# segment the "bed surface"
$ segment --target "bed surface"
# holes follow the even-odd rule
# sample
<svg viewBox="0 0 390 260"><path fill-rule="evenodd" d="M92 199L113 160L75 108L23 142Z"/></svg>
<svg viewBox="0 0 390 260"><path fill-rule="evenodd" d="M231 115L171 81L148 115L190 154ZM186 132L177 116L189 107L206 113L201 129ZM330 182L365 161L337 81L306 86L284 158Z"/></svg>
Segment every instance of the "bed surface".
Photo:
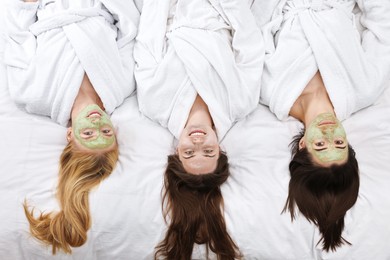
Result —
<svg viewBox="0 0 390 260"><path fill-rule="evenodd" d="M174 138L168 131L138 113L136 96L129 97L112 115L112 120L117 129L120 154L117 166L112 175L90 193L90 206L92 226L88 233L87 243L79 248L74 248L72 255L58 254L52 257L51 250L30 236L22 205L25 199L38 210L52 211L59 208L54 194L57 182L59 156L66 143L66 129L45 117L28 114L16 108L9 98L5 68L0 58L0 258L1 259L153 259L154 248L162 238L166 228L161 212L161 191L167 155L174 151ZM291 118L285 122L281 122L265 107L261 105L244 120L237 123L228 133L221 144L229 157L231 176L222 188L225 205L225 216L229 232L246 259L390 259L390 148L390 86L373 106L357 112L343 123L349 140L356 152L360 170L360 186L359 197L354 207L348 211L345 220L344 238L351 242L352 246L345 245L334 252L324 253L317 244L319 237L318 229L299 214L292 224L289 214L281 214L286 199L289 179L288 164L290 159L289 142L302 126L299 122ZM201 246L194 248L193 259L205 259L205 249ZM3 34L0 39L0 57L3 55ZM2 3L0 3L0 16L3 17ZM4 27L0 18L0 28Z"/></svg>

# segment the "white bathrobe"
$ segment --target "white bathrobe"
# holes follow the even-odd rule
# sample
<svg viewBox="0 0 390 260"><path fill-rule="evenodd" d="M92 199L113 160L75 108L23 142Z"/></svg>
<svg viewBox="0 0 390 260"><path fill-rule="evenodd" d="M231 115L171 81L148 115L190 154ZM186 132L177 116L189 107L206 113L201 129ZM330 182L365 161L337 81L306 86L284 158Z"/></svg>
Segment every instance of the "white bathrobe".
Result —
<svg viewBox="0 0 390 260"><path fill-rule="evenodd" d="M136 62L135 75L137 83L137 92L140 112L168 129L178 139L185 126L189 113L198 93L208 106L220 141L236 121L246 116L257 106L260 92L260 85L264 55L264 47L262 36L250 11L249 4L242 0L178 0L164 1L144 0L139 30L134 52Z"/></svg>
<svg viewBox="0 0 390 260"><path fill-rule="evenodd" d="M270 22L262 26L266 51L265 65L263 75L260 102L269 106L271 111L281 120L286 119L292 106L316 71L320 71L329 96L338 118L342 120L348 117L355 112L374 103L389 83L390 67L390 0L381 0L282 0L277 7ZM352 13L357 4L361 12L357 14ZM358 22L364 27L361 31L357 26ZM359 17L359 22L354 20Z"/></svg>
<svg viewBox="0 0 390 260"><path fill-rule="evenodd" d="M139 12L132 1L109 0L105 1L91 0L75 0L71 1L61 0L53 1L45 0L34 3L28 3L14 0L8 2L7 11L7 28L8 34L5 52L5 63L7 67L10 95L17 105L28 112L49 116L55 121L64 126L68 124L73 104L80 87L84 74L87 74L95 90L101 99L107 113L111 113L118 106L135 90L133 49L139 18Z"/></svg>

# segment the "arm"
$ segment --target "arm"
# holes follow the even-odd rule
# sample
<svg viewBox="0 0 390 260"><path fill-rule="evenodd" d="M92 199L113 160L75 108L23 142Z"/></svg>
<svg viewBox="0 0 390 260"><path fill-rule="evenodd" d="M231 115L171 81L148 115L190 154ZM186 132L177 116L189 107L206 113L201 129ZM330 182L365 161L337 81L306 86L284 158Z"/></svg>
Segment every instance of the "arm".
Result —
<svg viewBox="0 0 390 260"><path fill-rule="evenodd" d="M145 115L165 127L168 127L168 121L172 118L171 114L174 109L175 102L182 104L186 102L179 97L183 95L183 93L177 95L184 84L189 84L187 73L180 59L178 58L174 48L170 46L166 36L167 24L171 1L165 0L161 1L151 0L144 0L138 33L134 49L134 56L136 63L135 72L135 76L137 83L137 94L139 105L139 110ZM181 108L174 111L182 110L182 106L175 106ZM190 91L193 88L187 88L186 92Z"/></svg>
<svg viewBox="0 0 390 260"><path fill-rule="evenodd" d="M221 0L221 5L226 16L227 17L232 28L232 48L236 64L243 77L249 80L259 81L262 71L264 56L264 44L261 32L257 26L253 14L251 13L249 4L241 1L225 0Z"/></svg>
<svg viewBox="0 0 390 260"><path fill-rule="evenodd" d="M369 63L376 72L373 74L371 79L378 84L382 84L387 83L390 73L390 21L389 17L390 11L390 1L374 0L366 1L362 0L358 0L357 3L362 13L360 21L365 28L365 29L362 33L362 39L361 44L367 59L367 63Z"/></svg>
<svg viewBox="0 0 390 260"><path fill-rule="evenodd" d="M134 65L133 51L140 15L138 10L133 1L124 1L102 0L104 5L113 16L115 20L115 25L117 28L117 43L120 57L122 60L122 65L133 73Z"/></svg>
<svg viewBox="0 0 390 260"><path fill-rule="evenodd" d="M259 102L260 93L265 51L264 42L261 31L256 24L254 17L251 13L249 3L238 0L218 0L222 9L223 15L231 27L231 39L230 48L226 49L226 53L222 55L231 57L225 59L222 65L221 71L225 71L229 79L225 81L226 87L230 93L229 95L235 99L230 100L231 115L234 120L245 116L255 108Z"/></svg>
<svg viewBox="0 0 390 260"><path fill-rule="evenodd" d="M26 69L31 61L31 60L35 53L36 45L36 38L29 30L29 26L36 22L37 18L36 14L38 7L38 3L35 1L27 0L26 2L16 1L7 1L6 22L7 29L6 44L4 62L9 66ZM31 2L33 3L27 3L27 1Z"/></svg>
<svg viewBox="0 0 390 260"><path fill-rule="evenodd" d="M135 48L137 53L136 56L137 61L141 67L148 66L153 64L156 65L162 61L164 54L165 45L166 39L166 26L168 17L169 7L170 1L163 1L145 0L143 4L142 15L140 21L139 28L139 32L137 36L136 44Z"/></svg>

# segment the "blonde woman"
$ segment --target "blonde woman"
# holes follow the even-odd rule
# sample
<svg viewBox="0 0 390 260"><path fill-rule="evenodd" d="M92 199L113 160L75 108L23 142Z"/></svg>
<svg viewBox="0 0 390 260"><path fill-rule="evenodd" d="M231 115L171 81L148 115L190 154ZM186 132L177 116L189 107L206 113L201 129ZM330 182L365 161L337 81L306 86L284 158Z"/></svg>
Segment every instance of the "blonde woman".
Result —
<svg viewBox="0 0 390 260"><path fill-rule="evenodd" d="M28 209L28 204L23 205L30 225L31 234L45 244L51 246L53 254L60 250L66 253L71 253L73 247L83 246L87 238L87 232L91 225L88 196L90 190L112 173L118 159L118 147L114 127L109 116L134 90L132 48L139 17L139 13L132 2L110 1L88 1L84 0L64 1L24 1L9 1L7 8L7 40L5 52L10 95L16 105L27 112L49 117L54 121L68 128L67 135L68 144L62 152L60 160L57 196L60 206L59 212L42 213L38 216Z"/></svg>

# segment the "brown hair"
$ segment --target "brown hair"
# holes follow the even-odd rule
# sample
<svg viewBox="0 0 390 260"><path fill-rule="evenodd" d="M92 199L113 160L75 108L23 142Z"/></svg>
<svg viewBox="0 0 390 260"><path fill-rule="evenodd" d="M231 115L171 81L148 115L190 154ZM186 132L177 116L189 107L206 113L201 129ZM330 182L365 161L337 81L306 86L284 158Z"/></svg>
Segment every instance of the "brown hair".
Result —
<svg viewBox="0 0 390 260"><path fill-rule="evenodd" d="M338 165L334 164L327 167L321 166L314 163L310 154L306 148L299 149L299 141L303 136L303 130L299 135L295 136L292 145L292 160L289 165L291 177L289 187L288 197L283 212L289 211L293 220L295 216L295 204L308 221L313 223L318 227L321 234L321 238L318 243L322 243L322 248L327 251L331 250L334 251L344 243L351 244L342 237L342 232L344 228L344 218L346 213L355 203L358 197L359 185L359 172L354 150L348 144L348 159L344 164Z"/></svg>
<svg viewBox="0 0 390 260"><path fill-rule="evenodd" d="M226 224L223 215L223 198L221 192L220 187L227 179L229 175L229 168L227 156L223 153L221 153L218 160L218 164L216 169L213 173L196 175L187 173L184 169L182 163L177 155L172 155L168 156L168 165L165 172L164 184L165 188L163 195L162 206L166 205L164 212L164 218L166 222L168 214L170 218L170 222L164 240L160 242L156 248L155 259L161 256L167 259L184 260L191 259L194 243L201 244L206 244L207 251L210 248L217 256L219 260L229 260L241 257L237 246L233 241L226 229Z"/></svg>
<svg viewBox="0 0 390 260"><path fill-rule="evenodd" d="M34 218L34 210L29 211L27 203L23 203L25 213L30 225L30 231L33 236L48 245L52 245L52 253L55 254L58 250L62 250L66 253L71 253L71 247L77 247L81 246L86 242L87 236L87 232L91 224L89 210L89 191L104 179L110 175L114 168L118 159L118 146L116 145L114 149L110 151L102 153L79 151L70 141L63 151L60 158L59 181L57 189L57 196L60 206L60 211L53 213L41 213L38 218Z"/></svg>

